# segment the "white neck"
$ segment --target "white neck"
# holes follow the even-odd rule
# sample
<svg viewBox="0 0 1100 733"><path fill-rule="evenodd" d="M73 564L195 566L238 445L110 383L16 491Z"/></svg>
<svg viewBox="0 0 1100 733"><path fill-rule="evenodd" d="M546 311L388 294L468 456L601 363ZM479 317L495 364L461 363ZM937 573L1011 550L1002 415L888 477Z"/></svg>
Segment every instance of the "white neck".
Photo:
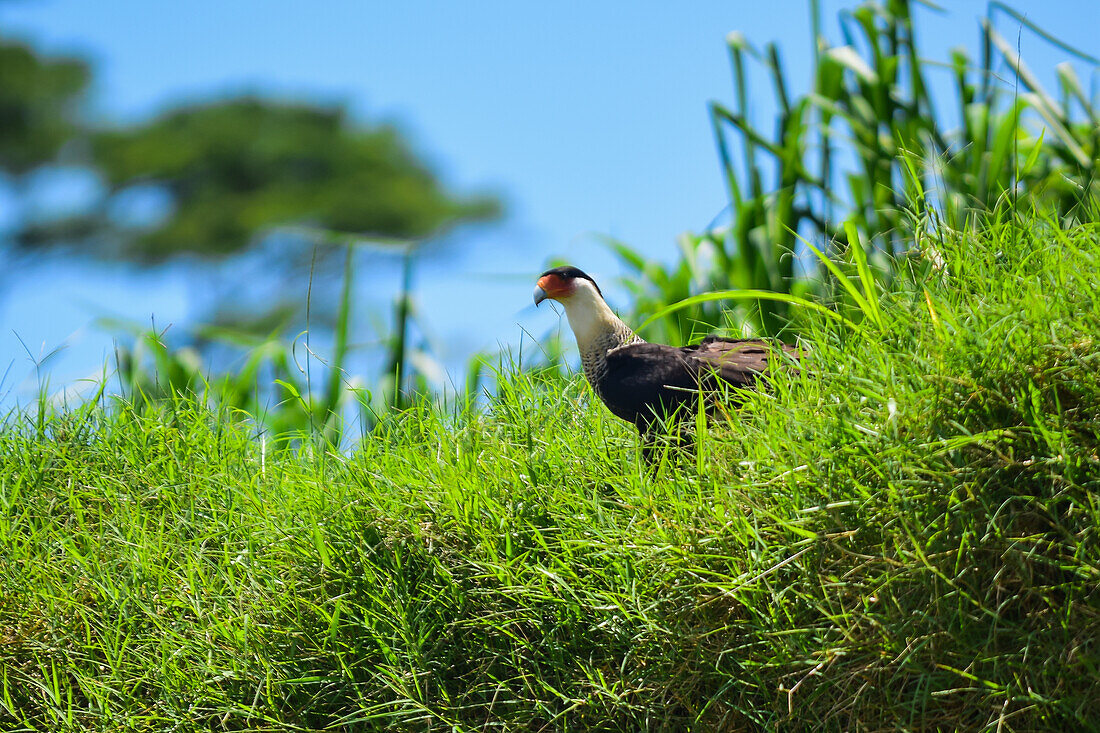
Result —
<svg viewBox="0 0 1100 733"><path fill-rule="evenodd" d="M598 348L612 339L628 342L636 338L623 321L619 319L592 285L587 281L579 280L573 294L569 297L561 300L580 351L583 354L594 348Z"/></svg>

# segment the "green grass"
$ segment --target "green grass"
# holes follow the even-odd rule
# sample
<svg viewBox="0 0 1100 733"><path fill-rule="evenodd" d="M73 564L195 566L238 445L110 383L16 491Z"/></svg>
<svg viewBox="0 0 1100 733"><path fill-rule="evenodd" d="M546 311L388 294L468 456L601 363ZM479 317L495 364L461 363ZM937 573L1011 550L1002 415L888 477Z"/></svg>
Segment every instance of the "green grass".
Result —
<svg viewBox="0 0 1100 733"><path fill-rule="evenodd" d="M1055 46L1084 69L1100 69L1100 58L1069 46L1003 2L989 1L986 18L974 25L976 45L955 49L944 59L922 42L919 30L929 13L953 15L962 25L972 22L950 4L913 0L872 0L840 4L833 22L824 23L823 2L811 0L806 4L811 46L801 57L813 59L809 80L792 84L783 62L790 40L760 44L735 31L726 37L733 83L732 100L710 102L710 120L728 196L728 223L722 213L703 231L678 236L675 263L666 266L609 237L604 240L629 275L620 282L631 293L638 320L692 296L739 289L742 299L718 304L702 297L685 308L664 311L648 334L672 342L724 326L735 335L780 335L788 325L791 301L775 296L816 294L827 306L843 308L851 291L830 289L837 282L817 279L825 265L889 283L894 276L895 254L907 251L933 220L959 230L1016 204L1022 198L1067 220L1087 217L1090 204L1100 196L1100 112L1070 63L1057 67L1058 91L1046 90L1016 52L1036 42ZM829 259L800 258L813 246L824 252ZM772 98L767 111L761 108L762 95ZM771 293L767 298L752 298L753 290ZM826 31L827 25L840 29L839 38Z"/></svg>
<svg viewBox="0 0 1100 733"><path fill-rule="evenodd" d="M1100 229L1094 223L1069 229L1038 219L1021 227L998 223L937 243L935 256L908 259L878 302L881 324L867 318L858 330L806 310L796 315L812 349L799 376L784 379L701 437L699 456L650 472L638 462L635 435L592 400L584 382L505 370L489 409L462 414L424 404L391 417L350 452L263 443L247 420L178 396L156 407L111 400L7 422L0 435L0 727L6 730L951 730L1100 729L1100 342Z"/></svg>

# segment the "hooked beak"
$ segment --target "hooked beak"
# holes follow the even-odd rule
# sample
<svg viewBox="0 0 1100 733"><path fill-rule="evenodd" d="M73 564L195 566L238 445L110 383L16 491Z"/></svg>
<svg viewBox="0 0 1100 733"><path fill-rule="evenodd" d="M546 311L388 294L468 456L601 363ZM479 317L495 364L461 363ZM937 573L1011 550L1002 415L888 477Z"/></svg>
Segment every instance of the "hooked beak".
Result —
<svg viewBox="0 0 1100 733"><path fill-rule="evenodd" d="M549 298L553 298L560 290L556 286L559 284L555 282L556 278L544 274L537 282L534 292L534 302L537 307L543 301Z"/></svg>

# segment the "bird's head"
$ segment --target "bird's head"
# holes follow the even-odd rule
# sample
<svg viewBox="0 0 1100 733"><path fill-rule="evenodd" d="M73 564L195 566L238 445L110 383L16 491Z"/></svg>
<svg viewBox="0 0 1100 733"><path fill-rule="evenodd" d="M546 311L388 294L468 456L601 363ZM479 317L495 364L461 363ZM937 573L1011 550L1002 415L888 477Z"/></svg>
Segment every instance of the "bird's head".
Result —
<svg viewBox="0 0 1100 733"><path fill-rule="evenodd" d="M548 270L539 277L534 294L534 301L537 307L543 300L552 299L564 303L581 293L594 294L602 300L602 294L599 288L591 277L576 267L564 266Z"/></svg>

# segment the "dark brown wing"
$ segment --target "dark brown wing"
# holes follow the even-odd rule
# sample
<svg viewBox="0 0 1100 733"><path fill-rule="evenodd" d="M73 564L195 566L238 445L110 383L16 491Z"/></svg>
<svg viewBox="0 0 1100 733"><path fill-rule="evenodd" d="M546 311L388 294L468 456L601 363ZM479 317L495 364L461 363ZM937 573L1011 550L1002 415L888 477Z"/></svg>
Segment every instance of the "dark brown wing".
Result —
<svg viewBox="0 0 1100 733"><path fill-rule="evenodd" d="M606 356L607 369L594 386L598 395L615 415L642 428L654 419L654 415L665 416L673 413L678 406L692 399L698 392L698 369L693 361L689 361L679 349L661 344L635 343L612 349Z"/></svg>
<svg viewBox="0 0 1100 733"><path fill-rule="evenodd" d="M701 343L679 349L687 358L697 362L701 370L708 371L734 387L745 388L753 387L760 375L766 373L770 367L792 360L797 361L800 354L798 348L777 342L758 339L734 339L712 336L708 336Z"/></svg>
<svg viewBox="0 0 1100 733"><path fill-rule="evenodd" d="M631 344L611 350L607 355L607 370L595 386L598 394L610 410L620 418L632 422L642 429L656 416L665 417L672 414L684 404L694 405L700 390L709 391L719 387L716 378L735 387L752 388L760 375L767 371L770 361L783 358L777 353L780 349L797 357L796 350L778 343L756 340L739 340L709 337L699 344L682 348L646 343Z"/></svg>

